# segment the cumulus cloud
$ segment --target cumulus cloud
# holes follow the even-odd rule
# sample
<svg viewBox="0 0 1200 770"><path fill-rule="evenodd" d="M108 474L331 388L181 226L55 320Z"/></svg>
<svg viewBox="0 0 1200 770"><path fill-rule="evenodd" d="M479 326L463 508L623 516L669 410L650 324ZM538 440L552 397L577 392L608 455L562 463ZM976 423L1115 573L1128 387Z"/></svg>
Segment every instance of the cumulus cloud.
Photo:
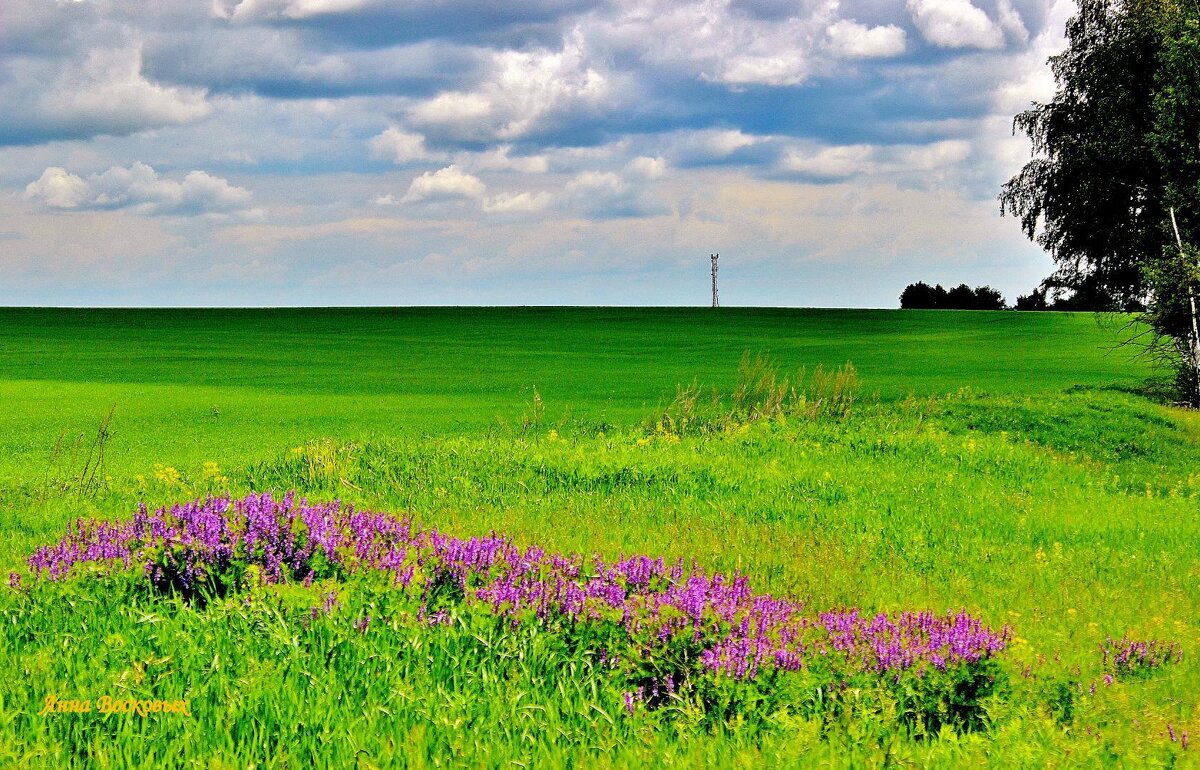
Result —
<svg viewBox="0 0 1200 770"><path fill-rule="evenodd" d="M1048 22L1040 33L1033 38L1028 48L1007 63L1004 76L993 81L993 109L1001 115L1010 116L1029 107L1033 101L1046 102L1053 97L1055 90L1054 76L1045 62L1049 57L1061 51L1065 46L1064 30L1067 20L1076 12L1076 4L1071 0L1053 0L1047 10ZM1007 138L1007 134L1002 134L1001 139Z"/></svg>
<svg viewBox="0 0 1200 770"><path fill-rule="evenodd" d="M548 172L550 168L550 161L547 155L543 154L523 155L512 155L512 145L502 144L482 152L466 154L463 162L469 164L472 168L495 171L515 171L526 174L542 174Z"/></svg>
<svg viewBox="0 0 1200 770"><path fill-rule="evenodd" d="M214 0L212 5L213 15L223 19L248 20L271 18L280 18L298 20L328 14L342 13L361 9L370 6L369 0L243 0L230 5L221 0Z"/></svg>
<svg viewBox="0 0 1200 770"><path fill-rule="evenodd" d="M600 219L643 217L666 212L665 207L649 197L646 178L636 167L645 165L635 163L623 173L592 170L581 172L568 181L564 188L563 209L570 213ZM632 181L629 176L636 177Z"/></svg>
<svg viewBox="0 0 1200 770"><path fill-rule="evenodd" d="M1027 42L1031 36L1020 14L1015 8L1010 0L999 0L997 8L998 24L1011 38L1021 43Z"/></svg>
<svg viewBox="0 0 1200 770"><path fill-rule="evenodd" d="M970 155L971 145L963 140L945 140L926 144L879 145L861 144L787 149L780 160L780 169L819 182L841 181L863 175L924 173L936 171L962 162Z"/></svg>
<svg viewBox="0 0 1200 770"><path fill-rule="evenodd" d="M407 132L392 126L370 140L369 144L371 153L375 157L389 160L398 164L439 159L444 156L438 153L432 153L426 148L424 136L416 133Z"/></svg>
<svg viewBox="0 0 1200 770"><path fill-rule="evenodd" d="M962 139L940 141L925 145L900 146L890 159L895 169L910 172L918 172L933 171L957 164L967 159L971 153L971 143Z"/></svg>
<svg viewBox="0 0 1200 770"><path fill-rule="evenodd" d="M658 137L656 148L673 166L684 168L700 166L757 162L762 149L770 142L770 138L746 133L739 129L708 128L669 132Z"/></svg>
<svg viewBox="0 0 1200 770"><path fill-rule="evenodd" d="M486 199L483 203L483 210L489 213L526 213L542 211L548 207L554 199L548 191L526 192L501 193Z"/></svg>
<svg viewBox="0 0 1200 770"><path fill-rule="evenodd" d="M25 189L25 198L38 201L51 208L64 209L72 209L80 207L89 197L90 191L88 183L83 179L66 171L66 169L59 167L48 167L39 179L28 184Z"/></svg>
<svg viewBox="0 0 1200 770"><path fill-rule="evenodd" d="M626 169L627 173L646 179L656 179L663 176L667 169L667 163L665 159L661 157L657 157L639 156L630 161Z"/></svg>
<svg viewBox="0 0 1200 770"><path fill-rule="evenodd" d="M579 174L565 185L567 193L579 198L599 198L614 199L624 194L627 190L627 186L622 178L613 172L587 171Z"/></svg>
<svg viewBox="0 0 1200 770"><path fill-rule="evenodd" d="M70 52L75 43L73 31L83 27L94 27L100 24L101 17L92 3L74 2L45 2L41 0L5 0L4 6L3 25L0 29L0 39L3 43L3 50L15 55L44 54L61 54Z"/></svg>
<svg viewBox="0 0 1200 770"><path fill-rule="evenodd" d="M463 199L482 199L486 193L486 186L479 178L464 172L452 164L435 172L426 172L413 179L406 193L401 200L402 203Z"/></svg>
<svg viewBox="0 0 1200 770"><path fill-rule="evenodd" d="M477 204L480 210L489 214L516 214L542 211L550 206L554 197L549 191L508 191L489 196L487 185L477 177L460 169L455 163L434 172L426 172L413 179L405 195L398 199L390 194L377 196L374 200L375 205L387 206L406 204L447 202L465 202Z"/></svg>
<svg viewBox="0 0 1200 770"><path fill-rule="evenodd" d="M140 48L91 50L81 68L66 68L38 102L47 119L64 124L83 124L91 127L98 133L129 133L147 128L189 123L208 116L211 110L203 91L170 87L149 80L142 74L142 56Z"/></svg>
<svg viewBox="0 0 1200 770"><path fill-rule="evenodd" d="M1004 34L981 9L975 6L968 0L907 0L907 6L917 27L928 41L940 47L953 48L997 49L1004 45Z"/></svg>
<svg viewBox="0 0 1200 770"><path fill-rule="evenodd" d="M214 17L238 24L268 24L279 27L301 27L317 35L333 39L341 46L411 39L415 37L486 37L500 30L516 29L535 36L540 28L601 4L599 0L524 0L518 3L497 3L493 0L406 0L399 2L389 0L214 0L212 13Z"/></svg>
<svg viewBox="0 0 1200 770"><path fill-rule="evenodd" d="M820 0L795 6L782 18L762 18L738 12L730 0L701 0L697 2L680 2L676 0L617 0L615 14L594 24L590 32L614 48L633 53L646 63L683 70L702 79L735 87L755 85L793 86L804 82L813 71L813 56L828 25L834 21L838 2L834 0Z"/></svg>
<svg viewBox="0 0 1200 770"><path fill-rule="evenodd" d="M852 58L885 58L897 56L903 53L906 47L906 34L903 29L895 25L869 27L856 21L843 19L830 26L828 31L831 47L837 54Z"/></svg>
<svg viewBox="0 0 1200 770"><path fill-rule="evenodd" d="M576 34L568 37L559 51L533 51L505 50L493 53L491 72L474 90L441 92L432 98L418 102L409 110L408 117L414 125L457 139L472 141L509 141L529 135L546 120L565 113L588 112L601 106L612 94L610 77L588 62L581 37Z"/></svg>
<svg viewBox="0 0 1200 770"><path fill-rule="evenodd" d="M61 167L48 167L38 179L28 184L24 191L25 198L53 209L68 210L100 210L129 209L148 215L172 215L183 216L240 211L247 208L252 194L248 190L231 185L228 181L199 170L191 171L180 181L163 178L150 165L136 162L128 167L114 166L103 172L85 177L73 174Z"/></svg>
<svg viewBox="0 0 1200 770"><path fill-rule="evenodd" d="M762 138L743 133L740 129L731 130L713 130L702 132L698 135L696 146L705 151L712 157L725 157L741 149L757 144Z"/></svg>
<svg viewBox="0 0 1200 770"><path fill-rule="evenodd" d="M807 152L796 149L788 150L781 162L782 169L821 180L843 179L871 170L874 153L870 145L847 145L822 148L816 151Z"/></svg>
<svg viewBox="0 0 1200 770"><path fill-rule="evenodd" d="M210 115L212 110L205 90L168 85L149 79L143 71L141 48L100 46L81 51L64 52L60 55L5 56L0 47L0 89L0 109L6 116L0 123L0 143L24 144L63 138L81 138L103 135L122 136L150 129L194 123Z"/></svg>

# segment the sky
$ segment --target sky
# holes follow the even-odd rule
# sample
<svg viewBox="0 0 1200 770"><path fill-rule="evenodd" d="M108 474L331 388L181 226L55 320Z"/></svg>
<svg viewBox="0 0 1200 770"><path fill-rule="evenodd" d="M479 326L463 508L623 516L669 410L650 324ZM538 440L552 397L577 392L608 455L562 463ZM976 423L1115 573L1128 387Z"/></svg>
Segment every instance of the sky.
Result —
<svg viewBox="0 0 1200 770"><path fill-rule="evenodd" d="M995 286L1012 301L1050 273L1051 262L998 207L999 187L1029 159L1029 142L1011 131L1013 115L1055 92L1046 59L1064 48L1063 28L1076 6L1068 0L157 0L4 0L0 5L0 305L165 306L388 305L705 305L710 302L709 253L719 253L722 306L896 307L903 286L916 281Z"/></svg>

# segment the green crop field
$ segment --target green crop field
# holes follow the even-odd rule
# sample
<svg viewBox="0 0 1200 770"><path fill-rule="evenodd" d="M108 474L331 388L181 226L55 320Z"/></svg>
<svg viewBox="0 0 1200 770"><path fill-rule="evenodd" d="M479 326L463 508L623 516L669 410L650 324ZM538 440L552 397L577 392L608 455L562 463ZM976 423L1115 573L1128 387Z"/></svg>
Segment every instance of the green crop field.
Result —
<svg viewBox="0 0 1200 770"><path fill-rule="evenodd" d="M1195 765L1200 717L1200 416L1155 401L1151 369L1122 344L1137 332L1123 318L1061 313L724 309L0 310L0 565L13 574L0 594L0 656L12 674L0 680L0 767L832 766L1161 767ZM370 518L315 504L334 501L390 516ZM68 528L78 518L116 522L118 529Z"/></svg>

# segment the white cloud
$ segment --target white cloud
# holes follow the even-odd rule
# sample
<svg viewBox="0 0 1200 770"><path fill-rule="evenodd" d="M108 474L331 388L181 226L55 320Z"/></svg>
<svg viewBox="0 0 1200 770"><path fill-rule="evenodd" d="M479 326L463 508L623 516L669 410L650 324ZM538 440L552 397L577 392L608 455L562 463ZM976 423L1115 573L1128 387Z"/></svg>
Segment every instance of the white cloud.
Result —
<svg viewBox="0 0 1200 770"><path fill-rule="evenodd" d="M927 144L877 145L861 144L829 146L817 148L792 148L785 152L780 161L780 169L822 181L839 181L862 175L932 173L965 161L971 155L971 144L963 140L944 140Z"/></svg>
<svg viewBox="0 0 1200 770"><path fill-rule="evenodd" d="M417 161L435 160L444 157L440 154L432 153L425 147L425 137L419 134L407 132L393 126L372 138L368 143L372 156L388 160L398 164L402 164Z"/></svg>
<svg viewBox="0 0 1200 770"><path fill-rule="evenodd" d="M708 75L707 78L731 85L746 85L759 84L779 86L798 85L808 76L808 59L799 51L788 51L775 55L739 55L733 56L724 61L718 75Z"/></svg>
<svg viewBox="0 0 1200 770"><path fill-rule="evenodd" d="M667 169L667 164L666 160L660 157L655 157L639 156L630 161L626 168L627 173L641 177L645 179L656 179L662 177L665 173Z"/></svg>
<svg viewBox="0 0 1200 770"><path fill-rule="evenodd" d="M897 148L894 159L897 169L909 172L922 172L938 170L962 162L971 155L971 144L964 140L945 140L926 145L902 146Z"/></svg>
<svg viewBox="0 0 1200 770"><path fill-rule="evenodd" d="M413 179L401 202L408 203L439 200L470 199L480 200L486 195L486 185L478 178L459 169L454 163L435 172L426 172Z"/></svg>
<svg viewBox="0 0 1200 770"><path fill-rule="evenodd" d="M129 133L147 128L190 123L208 116L212 112L204 91L166 86L148 80L142 73L142 56L140 48L123 49L93 49L81 67L67 67L41 97L37 106L47 121L56 124L87 124L97 133Z"/></svg>
<svg viewBox="0 0 1200 770"><path fill-rule="evenodd" d="M661 134L656 138L655 148L673 165L684 167L724 162L736 155L743 156L742 151L770 142L770 138L748 134L738 129L719 129L682 130Z"/></svg>
<svg viewBox="0 0 1200 770"><path fill-rule="evenodd" d="M327 14L340 13L361 9L370 4L368 0L242 0L229 6L222 0L213 0L212 11L217 18L244 21L275 18L299 20Z"/></svg>
<svg viewBox="0 0 1200 770"><path fill-rule="evenodd" d="M618 174L611 172L586 171L579 174L566 184L567 192L573 194L592 194L617 195L625 191L626 186L624 181Z"/></svg>
<svg viewBox="0 0 1200 770"><path fill-rule="evenodd" d="M549 192L543 191L536 192L500 193L485 200L483 204L483 211L490 213L521 213L542 211L548 207L554 198Z"/></svg>
<svg viewBox="0 0 1200 770"><path fill-rule="evenodd" d="M813 152L805 152L795 149L789 150L782 159L781 166L785 170L820 179L842 179L870 171L873 167L874 149L869 145L850 145L825 147Z"/></svg>
<svg viewBox="0 0 1200 770"><path fill-rule="evenodd" d="M462 121L482 121L491 117L502 108L496 101L481 93L445 92L429 100L417 104L411 111L412 118L419 124L438 126L449 125ZM489 90L496 91L499 89L493 86Z"/></svg>
<svg viewBox="0 0 1200 770"><path fill-rule="evenodd" d="M902 28L892 25L869 27L856 21L843 19L830 26L828 32L832 49L840 55L853 58L885 58L901 55L906 49L906 33Z"/></svg>
<svg viewBox="0 0 1200 770"><path fill-rule="evenodd" d="M414 105L408 113L413 124L460 139L471 140L513 140L528 135L547 119L555 114L576 113L598 107L612 95L612 83L606 74L588 63L581 36L574 33L566 38L560 51L533 51L503 50L492 53L491 75L472 91L448 91Z"/></svg>
<svg viewBox="0 0 1200 770"><path fill-rule="evenodd" d="M1014 7L1011 0L999 0L997 10L999 26L1013 39L1021 43L1028 42L1030 34L1020 14Z"/></svg>
<svg viewBox="0 0 1200 770"><path fill-rule="evenodd" d="M610 171L587 170L579 173L566 183L561 207L566 211L600 220L614 218L640 217L666 212L666 207L662 203L650 197L649 178L644 175L646 165L635 162L621 174Z"/></svg>
<svg viewBox="0 0 1200 770"><path fill-rule="evenodd" d="M761 138L746 134L739 130L716 130L702 133L699 145L715 157L725 157L743 148L755 145Z"/></svg>
<svg viewBox="0 0 1200 770"><path fill-rule="evenodd" d="M550 170L550 159L544 154L517 156L511 155L512 145L502 144L484 152L468 154L464 154L462 162L476 169L496 171L515 171L527 174L543 174Z"/></svg>
<svg viewBox="0 0 1200 770"><path fill-rule="evenodd" d="M675 0L617 0L617 14L610 18L598 20L588 30L611 47L632 53L648 64L684 70L702 79L735 87L754 85L791 86L804 82L814 68L814 54L828 25L836 19L837 0L820 0L798 7L795 13L783 19L763 19L734 10L732 0L701 0L690 2Z"/></svg>
<svg viewBox="0 0 1200 770"><path fill-rule="evenodd" d="M996 49L1004 46L1004 34L983 11L967 0L907 0L907 6L917 27L928 41L938 46L948 48L965 48Z"/></svg>
<svg viewBox="0 0 1200 770"><path fill-rule="evenodd" d="M62 209L73 209L78 207L88 198L89 190L88 184L81 178L68 172L63 167L48 167L39 179L28 184L25 189L26 198L39 201L48 207Z"/></svg>
<svg viewBox="0 0 1200 770"><path fill-rule="evenodd" d="M1055 93L1055 84L1052 72L1046 62L1049 57L1062 51L1066 44L1064 31L1067 20L1077 12L1077 5L1071 0L1051 0L1047 12L1047 18L1042 30L1034 37L1026 49L1007 63L1005 77L993 83L993 109L1001 115L1010 117L1016 113L1029 108L1033 101L1044 102L1049 101ZM1005 132L1000 139L1006 139L1009 132Z"/></svg>
<svg viewBox="0 0 1200 770"><path fill-rule="evenodd" d="M535 212L546 209L553 200L552 194L546 191L503 192L488 196L486 184L476 177L463 171L457 165L453 164L434 172L427 172L413 179L406 194L400 200L391 194L376 196L373 201L377 205L382 206L441 201L473 201L478 203L484 213L507 214Z"/></svg>
<svg viewBox="0 0 1200 770"><path fill-rule="evenodd" d="M27 199L55 209L76 210L130 209L147 215L194 215L245 210L252 196L249 191L232 185L226 180L199 170L190 171L181 181L162 178L150 165L136 162L127 168L115 166L102 173L81 177L59 167L48 167L38 179L26 186L24 195Z"/></svg>

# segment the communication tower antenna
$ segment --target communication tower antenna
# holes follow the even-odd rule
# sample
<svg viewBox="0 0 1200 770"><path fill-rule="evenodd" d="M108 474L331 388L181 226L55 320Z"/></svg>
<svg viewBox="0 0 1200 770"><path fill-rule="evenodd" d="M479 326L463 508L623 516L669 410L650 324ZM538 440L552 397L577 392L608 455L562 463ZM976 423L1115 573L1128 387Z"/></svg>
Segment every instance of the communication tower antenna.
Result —
<svg viewBox="0 0 1200 770"><path fill-rule="evenodd" d="M712 288L712 307L715 308L719 307L717 280L718 268L718 262L719 254L710 254L711 266Z"/></svg>

